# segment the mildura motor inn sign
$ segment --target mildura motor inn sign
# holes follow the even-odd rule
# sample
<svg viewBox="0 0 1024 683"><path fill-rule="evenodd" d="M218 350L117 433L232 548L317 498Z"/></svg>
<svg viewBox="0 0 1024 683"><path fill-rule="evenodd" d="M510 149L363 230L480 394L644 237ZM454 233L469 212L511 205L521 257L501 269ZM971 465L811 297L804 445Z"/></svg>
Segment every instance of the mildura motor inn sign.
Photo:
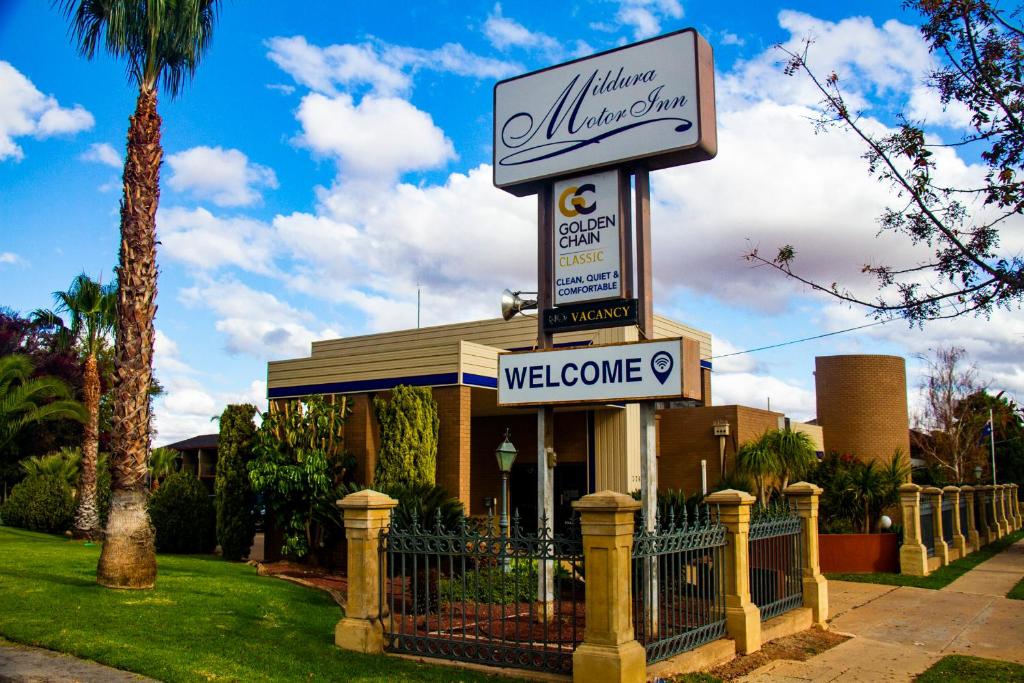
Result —
<svg viewBox="0 0 1024 683"><path fill-rule="evenodd" d="M494 185L520 196L538 192L541 181L641 159L650 170L713 158L716 152L712 58L710 45L691 28L499 82L494 90Z"/></svg>

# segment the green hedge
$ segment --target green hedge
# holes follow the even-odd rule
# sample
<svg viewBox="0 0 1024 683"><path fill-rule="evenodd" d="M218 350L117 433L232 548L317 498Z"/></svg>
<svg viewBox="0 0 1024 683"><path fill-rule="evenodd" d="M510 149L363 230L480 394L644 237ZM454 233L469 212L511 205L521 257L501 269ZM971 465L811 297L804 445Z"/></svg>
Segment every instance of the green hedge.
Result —
<svg viewBox="0 0 1024 683"><path fill-rule="evenodd" d="M202 553L211 552L215 545L215 515L213 503L205 488L194 475L188 472L178 472L167 477L149 500L149 513L156 532L156 546L158 551L172 553Z"/></svg>
<svg viewBox="0 0 1024 683"><path fill-rule="evenodd" d="M0 517L6 525L50 533L62 533L70 528L73 521L74 503L70 488L64 480L54 475L29 476L13 488L8 499L0 509Z"/></svg>

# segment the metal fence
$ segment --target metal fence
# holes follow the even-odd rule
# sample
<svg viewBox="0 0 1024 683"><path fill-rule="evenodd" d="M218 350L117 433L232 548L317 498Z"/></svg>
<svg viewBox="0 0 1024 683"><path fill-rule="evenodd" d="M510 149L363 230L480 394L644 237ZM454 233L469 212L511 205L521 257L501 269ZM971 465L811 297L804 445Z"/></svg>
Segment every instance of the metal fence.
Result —
<svg viewBox="0 0 1024 683"><path fill-rule="evenodd" d="M928 556L934 556L935 548L933 510L932 503L929 501L921 500L920 505L921 542L925 547Z"/></svg>
<svg viewBox="0 0 1024 683"><path fill-rule="evenodd" d="M961 493L959 500L958 510L961 534L965 537L967 536L969 528L968 517L968 511L967 498L966 494Z"/></svg>
<svg viewBox="0 0 1024 683"><path fill-rule="evenodd" d="M942 532L942 538L951 548L953 544L953 516L954 512L952 499L944 497L941 506Z"/></svg>
<svg viewBox="0 0 1024 683"><path fill-rule="evenodd" d="M564 534L551 534L543 522L538 533L523 533L515 516L507 538L494 531L492 524L471 525L464 520L454 529L443 527L439 516L432 525L421 526L414 517L404 526L395 519L381 541L381 561L385 563L380 588L387 651L568 674L572 668L572 652L582 640L584 625L583 551L578 521L572 519ZM538 584L551 590L550 600L545 601Z"/></svg>
<svg viewBox="0 0 1024 683"><path fill-rule="evenodd" d="M712 519L706 506L702 506L691 520L684 511L682 520L677 520L671 511L668 519L657 520L654 530L648 530L645 519L641 516L634 537L632 560L632 590L633 622L636 639L644 645L648 663L656 662L725 636L725 561L726 529L716 519Z"/></svg>
<svg viewBox="0 0 1024 683"><path fill-rule="evenodd" d="M995 493L992 491L987 491L985 507L987 522L990 529L998 528L995 519Z"/></svg>
<svg viewBox="0 0 1024 683"><path fill-rule="evenodd" d="M752 602L759 607L762 622L802 605L802 562L801 545L802 521L794 509L783 502L765 507L758 506L754 508L751 520L749 540L750 584Z"/></svg>

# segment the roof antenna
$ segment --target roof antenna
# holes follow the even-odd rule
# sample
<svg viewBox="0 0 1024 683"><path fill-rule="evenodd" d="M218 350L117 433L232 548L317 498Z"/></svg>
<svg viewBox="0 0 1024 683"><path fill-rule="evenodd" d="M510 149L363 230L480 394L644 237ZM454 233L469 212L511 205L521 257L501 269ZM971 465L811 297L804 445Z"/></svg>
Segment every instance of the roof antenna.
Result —
<svg viewBox="0 0 1024 683"><path fill-rule="evenodd" d="M417 279L417 329L420 329L421 323L420 317L421 315L421 292L420 283Z"/></svg>

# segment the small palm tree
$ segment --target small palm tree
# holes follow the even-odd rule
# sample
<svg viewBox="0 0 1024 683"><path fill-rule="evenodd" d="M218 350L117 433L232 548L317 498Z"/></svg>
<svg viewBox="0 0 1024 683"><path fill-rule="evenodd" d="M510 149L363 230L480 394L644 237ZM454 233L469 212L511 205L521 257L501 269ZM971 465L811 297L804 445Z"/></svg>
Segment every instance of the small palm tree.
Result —
<svg viewBox="0 0 1024 683"><path fill-rule="evenodd" d="M161 447L152 450L149 467L151 482L151 488L155 489L164 478L177 471L181 455L177 450L165 447Z"/></svg>
<svg viewBox="0 0 1024 683"><path fill-rule="evenodd" d="M72 399L72 392L64 382L54 377L32 377L33 365L29 357L19 354L0 357L0 450L13 440L24 427L33 423L61 419L71 419L81 422L85 422L86 414L82 404Z"/></svg>
<svg viewBox="0 0 1024 683"><path fill-rule="evenodd" d="M777 461L777 474L781 482L781 487L784 491L792 480L800 480L811 470L816 463L816 446L807 433L786 428L771 430L766 434L767 446L775 452Z"/></svg>
<svg viewBox="0 0 1024 683"><path fill-rule="evenodd" d="M161 120L157 110L157 93L160 86L173 97L180 93L209 47L220 0L55 0L71 23L71 37L85 57L91 59L101 50L127 62L127 74L139 92L134 113L130 119L123 179L118 277L120 284L117 303L118 332L115 342L115 381L112 452L112 504L97 572L97 582L107 587L146 588L154 586L156 575L154 533L148 516L146 483L150 444L150 403L157 273L155 220L159 199L159 173L162 160Z"/></svg>
<svg viewBox="0 0 1024 683"><path fill-rule="evenodd" d="M81 472L78 482L77 506L72 531L74 537L95 540L101 533L96 491L101 387L98 359L115 328L117 283L102 284L83 273L75 278L68 290L55 292L56 312L40 310L33 313L33 318L58 328L58 338L67 347L76 349L83 361L83 400L88 416L84 426ZM60 316L64 312L69 316L69 325Z"/></svg>
<svg viewBox="0 0 1024 683"><path fill-rule="evenodd" d="M769 479L776 475L779 469L778 456L772 445L770 432L766 432L759 438L742 444L737 453L736 459L738 472L753 478L759 502L763 506L768 504Z"/></svg>
<svg viewBox="0 0 1024 683"><path fill-rule="evenodd" d="M27 477L40 476L53 476L67 483L69 487L74 488L78 485L82 455L80 449L64 447L58 451L42 456L33 456L23 460L19 464Z"/></svg>

